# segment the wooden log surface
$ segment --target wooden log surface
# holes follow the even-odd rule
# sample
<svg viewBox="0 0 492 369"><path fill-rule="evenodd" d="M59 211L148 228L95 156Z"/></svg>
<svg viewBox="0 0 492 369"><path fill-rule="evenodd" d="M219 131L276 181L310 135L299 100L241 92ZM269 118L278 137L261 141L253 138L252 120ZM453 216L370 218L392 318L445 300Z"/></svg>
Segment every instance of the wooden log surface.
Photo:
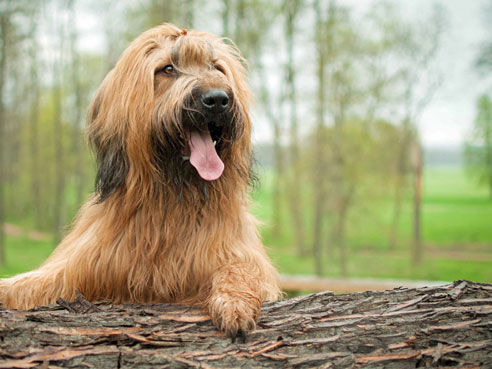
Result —
<svg viewBox="0 0 492 369"><path fill-rule="evenodd" d="M143 305L109 305L88 303L80 295L74 303L60 300L58 304L27 311L19 311L0 309L0 368L226 368L413 368L417 367L468 368L492 368L492 285L463 281L458 281L447 285L418 288L400 288L392 290L335 295L330 292L323 292L272 303L264 304L257 330L248 334L247 341L234 343L216 331L208 316L196 308L165 304Z"/></svg>

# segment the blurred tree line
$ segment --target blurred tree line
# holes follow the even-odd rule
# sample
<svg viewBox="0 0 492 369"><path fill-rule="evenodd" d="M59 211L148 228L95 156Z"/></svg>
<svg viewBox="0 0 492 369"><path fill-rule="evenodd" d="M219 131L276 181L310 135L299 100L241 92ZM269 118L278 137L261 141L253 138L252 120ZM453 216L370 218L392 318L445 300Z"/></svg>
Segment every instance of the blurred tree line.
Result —
<svg viewBox="0 0 492 369"><path fill-rule="evenodd" d="M489 94L483 94L477 99L476 110L476 118L474 122L473 130L465 146L465 158L468 170L479 182L487 185L489 189L489 196L492 201L492 99L491 95L492 91L492 84L489 85ZM481 77L490 80L492 69L492 1L489 1L488 5L483 13L483 20L489 35L488 39L480 45L475 61L474 67Z"/></svg>
<svg viewBox="0 0 492 369"><path fill-rule="evenodd" d="M366 14L360 14L336 0L154 0L129 1L89 0L81 2L70 0L0 0L0 224L8 221L51 232L57 241L80 205L94 188L94 160L83 139L85 112L93 93L131 39L146 29L166 21L185 27L209 31L233 39L249 62L251 84L256 96L255 121L270 125L274 155L270 224L276 237L292 229L299 256L312 255L317 275L323 273L324 260L335 253L339 254L341 274L347 275L347 235L351 216L389 193L392 205L388 244L394 249L399 242L399 228L403 199L410 194L413 200L413 261L418 264L422 257L420 220L422 188L422 150L417 124L423 111L441 84L442 79L436 60L446 24L445 10L436 5L417 20L408 19L396 5L377 0ZM83 23L95 23L101 30L98 40L103 45L99 51L85 51L81 46L91 42L81 31ZM4 239L0 226L0 263Z"/></svg>

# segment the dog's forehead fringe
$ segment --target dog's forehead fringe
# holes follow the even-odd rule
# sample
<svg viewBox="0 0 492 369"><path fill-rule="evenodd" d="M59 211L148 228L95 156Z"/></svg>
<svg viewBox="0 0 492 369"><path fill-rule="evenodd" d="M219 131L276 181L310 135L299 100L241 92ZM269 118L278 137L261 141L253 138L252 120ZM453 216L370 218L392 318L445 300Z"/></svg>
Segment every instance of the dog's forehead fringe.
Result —
<svg viewBox="0 0 492 369"><path fill-rule="evenodd" d="M192 30L188 30L186 34L183 34L181 29L165 24L144 33L132 43L143 52L148 57L158 50L167 52L167 60L177 66L186 61L186 64L210 64L223 59L231 61L237 57L234 50L225 45L222 39L206 32L201 32Z"/></svg>
<svg viewBox="0 0 492 369"><path fill-rule="evenodd" d="M179 66L185 59L187 64L188 63L192 62L208 64L214 60L214 46L213 44L215 40L199 35L194 35L189 33L177 38L171 48L171 60L175 65Z"/></svg>

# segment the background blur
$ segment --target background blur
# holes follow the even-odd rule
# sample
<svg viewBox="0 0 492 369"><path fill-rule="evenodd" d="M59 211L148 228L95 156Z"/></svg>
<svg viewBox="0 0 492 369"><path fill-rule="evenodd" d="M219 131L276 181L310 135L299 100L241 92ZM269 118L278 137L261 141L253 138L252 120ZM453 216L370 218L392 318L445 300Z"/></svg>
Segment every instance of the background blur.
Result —
<svg viewBox="0 0 492 369"><path fill-rule="evenodd" d="M375 285L381 280L459 280L492 281L492 0L391 1L363 0L83 0L0 0L0 226L0 276L5 276L35 268L51 253L81 205L93 189L95 175L94 158L87 148L83 131L86 110L94 91L131 40L146 29L166 21L232 38L249 62L250 83L257 98L253 113L255 128L254 137L259 183L251 192L255 202L253 212L263 221L262 236L271 256L282 274L323 276L320 288L329 288L341 280L348 291L367 277ZM289 281L291 290L316 290L313 279L294 278Z"/></svg>

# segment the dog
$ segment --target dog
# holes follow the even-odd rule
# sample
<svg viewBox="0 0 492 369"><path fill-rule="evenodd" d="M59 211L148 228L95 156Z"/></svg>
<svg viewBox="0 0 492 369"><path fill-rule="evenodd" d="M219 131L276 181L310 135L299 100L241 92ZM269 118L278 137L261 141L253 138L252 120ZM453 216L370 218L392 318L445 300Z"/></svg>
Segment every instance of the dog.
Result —
<svg viewBox="0 0 492 369"><path fill-rule="evenodd" d="M163 24L145 32L132 42L97 90L87 112L87 138L96 154L97 170L95 191L78 212L71 230L44 263L37 270L0 280L0 299L6 308L25 309L55 302L58 298L73 299L77 289L90 301L110 300L114 303L173 303L198 305L206 309L217 328L234 339L255 328L262 302L277 300L281 295L277 282L277 274L262 245L255 218L249 213L250 200L248 194L252 157L250 109L251 95L247 85L243 58L233 44L208 33L182 30L172 24Z"/></svg>

